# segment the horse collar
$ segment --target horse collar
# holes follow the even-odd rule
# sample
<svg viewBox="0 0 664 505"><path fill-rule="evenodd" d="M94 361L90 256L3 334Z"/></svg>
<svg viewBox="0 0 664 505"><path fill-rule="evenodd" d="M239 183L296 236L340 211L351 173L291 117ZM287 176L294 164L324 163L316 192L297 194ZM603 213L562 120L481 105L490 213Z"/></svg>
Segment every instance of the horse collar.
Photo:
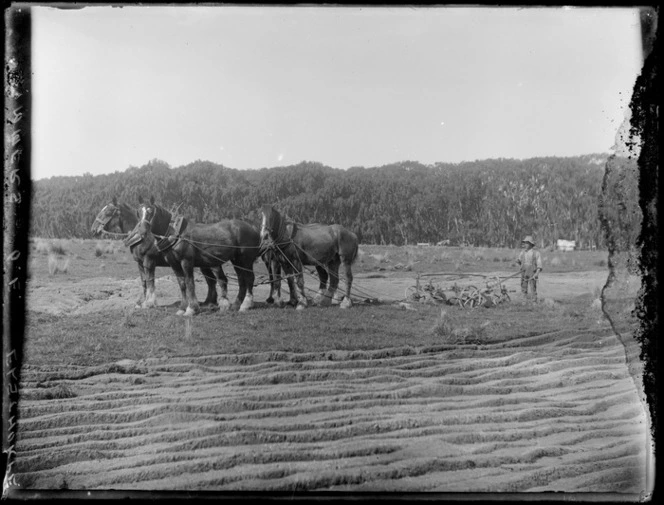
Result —
<svg viewBox="0 0 664 505"><path fill-rule="evenodd" d="M180 215L174 217L169 225L169 231L172 230L171 234L164 237L157 243L157 249L161 252L165 252L175 246L181 239L181 235L186 228L188 223L185 217Z"/></svg>
<svg viewBox="0 0 664 505"><path fill-rule="evenodd" d="M184 232L188 224L186 219L182 215L178 215L173 218L171 225L175 233L178 237Z"/></svg>

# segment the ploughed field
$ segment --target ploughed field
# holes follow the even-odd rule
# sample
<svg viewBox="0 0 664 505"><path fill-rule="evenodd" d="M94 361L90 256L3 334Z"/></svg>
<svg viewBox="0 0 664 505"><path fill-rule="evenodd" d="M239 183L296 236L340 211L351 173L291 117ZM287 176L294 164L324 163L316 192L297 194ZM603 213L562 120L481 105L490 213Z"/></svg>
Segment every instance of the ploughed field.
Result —
<svg viewBox="0 0 664 505"><path fill-rule="evenodd" d="M348 309L311 307L303 311L266 306L267 286L261 283L255 290L256 307L244 314L207 310L191 319L175 316L178 287L170 270L157 268L157 309L134 310L139 288L137 267L122 246L90 241L69 241L61 258L70 258L65 272L48 273L48 254L35 243L31 265L15 480L26 489L321 491L540 492L545 491L639 493L647 488L647 423L638 387L629 373L625 355L639 355L625 319L620 328L627 350L601 313L596 298L606 278L604 252L546 253L538 304L522 300L517 277L505 281L513 301L493 308L464 309L425 303L401 303L417 272L451 272L459 275L434 279L434 283L482 284L482 278L466 276L472 273L511 275L516 250L363 246L355 268L355 307ZM197 282L198 299L205 298L205 283ZM315 279L306 276L307 287L316 288ZM255 265L262 283L263 266Z"/></svg>

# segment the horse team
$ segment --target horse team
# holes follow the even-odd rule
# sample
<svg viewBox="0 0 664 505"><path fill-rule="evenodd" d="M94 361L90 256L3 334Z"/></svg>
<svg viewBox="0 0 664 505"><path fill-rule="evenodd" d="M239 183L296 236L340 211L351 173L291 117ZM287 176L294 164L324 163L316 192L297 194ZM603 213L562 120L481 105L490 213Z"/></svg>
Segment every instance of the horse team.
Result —
<svg viewBox="0 0 664 505"><path fill-rule="evenodd" d="M319 289L312 302L326 307L336 300L343 309L351 306L352 265L358 254L358 239L354 233L339 225L299 224L283 216L272 206L266 204L262 209L262 222L260 231L247 222L237 219L227 219L211 224L189 224L186 218L155 203L154 197L148 202L140 201L137 210L113 198L112 202L103 207L96 217L91 230L95 236L105 233L126 236L125 241L138 265L143 291L135 306L143 308L156 307L155 278L155 267L172 267L182 295L177 315L193 315L201 310L195 294L194 269L198 268L204 277L208 290L203 306L217 306L222 310L234 309L243 312L253 307L254 267L256 260L263 259L267 268L270 281L270 294L266 302L275 303L281 306L281 271L285 273L290 292L289 304L301 310L309 304L304 285L304 265L315 267L319 278ZM228 261L232 264L236 274L239 287L236 300L231 304L228 299L228 280L221 266ZM346 282L344 293L338 293L340 265L344 267ZM216 284L220 287L220 299L217 295Z"/></svg>

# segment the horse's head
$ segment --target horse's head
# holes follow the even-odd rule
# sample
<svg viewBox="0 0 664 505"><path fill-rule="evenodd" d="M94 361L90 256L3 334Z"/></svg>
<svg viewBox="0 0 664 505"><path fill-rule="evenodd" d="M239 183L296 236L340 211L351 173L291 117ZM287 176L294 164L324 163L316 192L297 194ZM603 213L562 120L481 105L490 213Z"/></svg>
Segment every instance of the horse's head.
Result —
<svg viewBox="0 0 664 505"><path fill-rule="evenodd" d="M274 217L276 213L275 209L270 205L263 205L261 212L262 214L262 221L260 233L261 242L265 242L273 240Z"/></svg>
<svg viewBox="0 0 664 505"><path fill-rule="evenodd" d="M293 226L290 232L287 227L289 220L285 218L271 205L263 205L262 209L261 242L265 244L276 244L280 246L290 241L291 235L296 229L295 224L291 223Z"/></svg>
<svg viewBox="0 0 664 505"><path fill-rule="evenodd" d="M123 233L123 225L121 211L119 206L114 198L112 203L110 203L103 207L96 217L91 227L91 231L94 236L98 236L104 231L112 233Z"/></svg>
<svg viewBox="0 0 664 505"><path fill-rule="evenodd" d="M153 196L148 203L141 200L137 212L138 221L137 229L145 230L149 230L156 234L162 235L166 233L171 219L171 214L162 207L156 204Z"/></svg>

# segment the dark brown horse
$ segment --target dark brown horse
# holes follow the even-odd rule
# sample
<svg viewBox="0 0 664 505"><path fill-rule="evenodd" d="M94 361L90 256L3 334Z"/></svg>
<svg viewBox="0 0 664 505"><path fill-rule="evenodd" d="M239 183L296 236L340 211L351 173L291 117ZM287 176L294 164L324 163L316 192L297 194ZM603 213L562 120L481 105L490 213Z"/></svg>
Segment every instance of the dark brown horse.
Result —
<svg viewBox="0 0 664 505"><path fill-rule="evenodd" d="M118 203L114 196L113 201L103 207L96 217L92 225L91 230L93 236L98 236L103 234L118 235L125 235L134 228L138 221L137 214L134 208L125 203Z"/></svg>
<svg viewBox="0 0 664 505"><path fill-rule="evenodd" d="M91 229L92 235L97 236L105 234L120 236L126 236L134 229L138 222L138 212L126 203L119 203L114 196L112 202L103 207L96 217ZM147 254L142 250L131 246L132 254L137 262L141 279L143 290L136 303L136 308L144 308L156 306L156 297L154 289L155 267L170 267L163 255L157 251L152 254ZM215 272L211 269L200 268L208 287L208 293L204 305L217 305L216 279L221 273Z"/></svg>
<svg viewBox="0 0 664 505"><path fill-rule="evenodd" d="M287 275L292 297L296 293L298 310L306 307L308 302L304 290L303 265L315 266L319 276L319 290L314 301L320 305L330 305L336 294L339 282L339 267L343 263L346 277L346 289L339 306L346 309L352 305L350 296L353 277L351 267L358 254L358 240L356 234L337 224L330 225L314 224L303 225L284 218L272 205L264 205L262 209L262 218L261 234L262 246L266 249L273 249L276 253L283 269Z"/></svg>
<svg viewBox="0 0 664 505"><path fill-rule="evenodd" d="M281 307L285 303L281 298L281 266L277 256L273 249L263 249L261 246L261 256L267 268L270 286L270 292L266 302ZM291 295L289 303L294 306L297 304L297 300L294 295L294 291L291 291ZM274 296L275 292L277 296L276 300Z"/></svg>
<svg viewBox="0 0 664 505"><path fill-rule="evenodd" d="M254 277L253 264L260 254L260 237L258 231L249 224L237 219L225 220L212 224L190 224L181 216L174 216L162 207L155 204L153 198L150 203L142 203L139 207L139 222L136 227L136 232L142 239L140 243L142 248L149 252L155 250L163 253L168 263L174 270L182 295L182 302L178 314L191 315L200 311L196 298L193 271L194 267L211 268L220 271L219 284L221 288L220 309L227 309L230 305L227 296L227 280L221 269L222 265L229 261L233 264L238 280L239 288L237 297L231 308L244 312L253 306L253 289Z"/></svg>

